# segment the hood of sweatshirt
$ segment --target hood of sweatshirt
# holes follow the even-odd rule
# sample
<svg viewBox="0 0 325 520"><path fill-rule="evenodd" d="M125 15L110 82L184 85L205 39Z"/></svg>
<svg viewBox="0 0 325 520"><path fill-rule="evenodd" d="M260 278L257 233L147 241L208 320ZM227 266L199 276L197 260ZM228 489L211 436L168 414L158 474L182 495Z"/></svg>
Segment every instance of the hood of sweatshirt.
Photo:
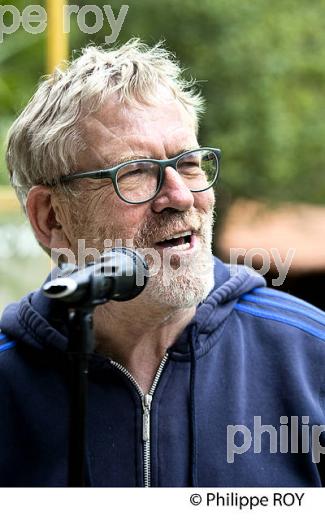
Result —
<svg viewBox="0 0 325 520"><path fill-rule="evenodd" d="M168 349L170 356L181 361L189 362L190 377L189 381L190 449L189 453L191 486L198 486L197 465L197 434L196 419L198 411L197 396L197 360L204 353L208 343L205 339L211 334L223 332L221 326L230 314L240 296L258 287L265 286L265 281L262 277L252 270L243 266L226 265L214 257L214 272L215 284L213 289L204 301L198 305L195 316L182 332L173 346ZM1 330L11 338L22 343L24 348L41 349L59 349L62 353L68 346L67 329L62 319L62 303L46 298L41 289L27 295L18 302L10 304L4 311L0 323ZM101 365L106 360L100 355L95 353L90 361L95 366ZM91 485L91 469L87 467L86 481ZM49 276L55 277L58 273L57 268Z"/></svg>
<svg viewBox="0 0 325 520"><path fill-rule="evenodd" d="M41 289L25 295L20 301L9 304L5 309L0 320L0 329L11 338L33 348L40 349L59 349L63 351L68 347L67 329L62 319L62 303L48 298L43 293ZM226 264L214 257L214 272L215 284L213 289L204 301L198 305L196 314L192 321L183 332L177 342L177 352L182 353L188 352L188 338L189 330L195 326L196 336L207 335L218 327L227 317L231 312L239 297L255 288L265 286L264 278L251 269L244 266L238 266ZM57 276L59 271L56 267L48 277L46 281Z"/></svg>

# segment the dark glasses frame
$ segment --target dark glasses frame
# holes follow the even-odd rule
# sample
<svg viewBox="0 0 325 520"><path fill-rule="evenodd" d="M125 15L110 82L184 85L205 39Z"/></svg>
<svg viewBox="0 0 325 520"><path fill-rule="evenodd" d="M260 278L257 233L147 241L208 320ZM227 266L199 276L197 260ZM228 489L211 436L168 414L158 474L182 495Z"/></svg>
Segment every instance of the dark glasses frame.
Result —
<svg viewBox="0 0 325 520"><path fill-rule="evenodd" d="M132 204L139 204L150 201L156 197L163 185L165 177L165 168L171 166L177 171L177 164L181 158L188 154L204 151L209 151L214 153L217 158L217 168L215 177L208 187L198 190L189 189L192 192L202 192L212 187L218 177L221 154L220 148L204 147L202 148L198 148L186 151L172 158L164 160L152 159L140 159L130 160L119 164L111 168L92 171L61 176L59 180L61 183L65 184L77 179L82 179L86 178L93 179L111 179L116 193L123 201ZM141 163L153 163L159 165L160 173L157 188L155 194L149 198L141 201L135 202L127 200L120 192L116 178L119 170L129 164L133 164L138 162Z"/></svg>

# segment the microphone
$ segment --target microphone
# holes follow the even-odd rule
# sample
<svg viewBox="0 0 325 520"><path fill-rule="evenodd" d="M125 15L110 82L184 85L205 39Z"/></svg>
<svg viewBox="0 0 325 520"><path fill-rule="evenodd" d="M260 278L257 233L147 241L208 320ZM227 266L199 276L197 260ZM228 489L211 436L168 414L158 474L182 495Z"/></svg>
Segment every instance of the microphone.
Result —
<svg viewBox="0 0 325 520"><path fill-rule="evenodd" d="M143 257L134 250L122 247L120 248L114 248L102 255L98 262L91 262L87 264L85 268L79 270L77 265L73 264L63 264L61 270L59 277L51 281L45 283L42 288L44 295L50 298L60 300L68 303L97 305L107 302L108 300L123 301L127 301L133 299L141 293L146 285L148 273L148 266Z"/></svg>

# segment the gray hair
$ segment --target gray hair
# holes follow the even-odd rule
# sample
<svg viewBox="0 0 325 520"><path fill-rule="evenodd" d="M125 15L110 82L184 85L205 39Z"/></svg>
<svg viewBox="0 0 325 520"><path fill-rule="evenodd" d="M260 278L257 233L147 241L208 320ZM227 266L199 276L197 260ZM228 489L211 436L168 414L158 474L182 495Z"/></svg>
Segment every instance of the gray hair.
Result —
<svg viewBox="0 0 325 520"><path fill-rule="evenodd" d="M110 94L116 93L120 102L154 103L158 101L157 86L162 85L168 88L192 116L197 130L199 118L203 110L203 99L195 89L196 81L183 79L183 72L172 54L164 48L161 41L151 48L137 38L133 38L124 45L107 50L92 45L85 48L77 59L71 61L64 70L57 68L53 74L46 77L23 111L10 128L8 136L8 144L6 157L12 185L24 210L29 189L34 185L53 183L61 176L69 174L76 164L77 154L86 147L81 135L80 123L84 117L97 110Z"/></svg>

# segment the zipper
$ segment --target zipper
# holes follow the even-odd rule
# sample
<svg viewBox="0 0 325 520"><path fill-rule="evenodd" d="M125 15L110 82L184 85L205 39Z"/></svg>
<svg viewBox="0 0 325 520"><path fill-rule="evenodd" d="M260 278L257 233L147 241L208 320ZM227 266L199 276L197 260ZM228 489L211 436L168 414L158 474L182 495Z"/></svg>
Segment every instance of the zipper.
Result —
<svg viewBox="0 0 325 520"><path fill-rule="evenodd" d="M151 474L150 437L150 416L152 399L163 369L168 358L168 353L166 353L161 361L155 376L151 387L148 393L145 395L141 388L135 379L124 366L115 361L111 360L111 364L118 369L132 382L141 398L143 414L142 417L142 429L143 451L143 465L144 487L151 487Z"/></svg>

